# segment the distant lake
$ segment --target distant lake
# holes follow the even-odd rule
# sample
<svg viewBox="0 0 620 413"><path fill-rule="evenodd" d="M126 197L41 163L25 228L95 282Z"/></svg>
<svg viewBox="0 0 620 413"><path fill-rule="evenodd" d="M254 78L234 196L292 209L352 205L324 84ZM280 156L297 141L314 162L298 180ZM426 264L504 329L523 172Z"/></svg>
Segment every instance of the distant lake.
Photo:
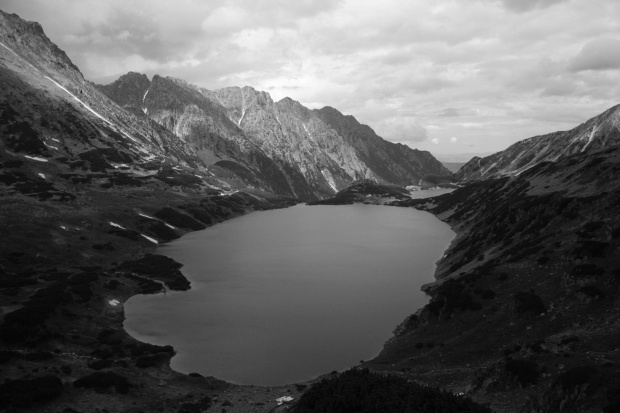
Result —
<svg viewBox="0 0 620 413"><path fill-rule="evenodd" d="M410 194L411 198L416 199L433 197L441 195L452 192L455 190L452 188L436 188L434 189L423 190L415 191L411 191Z"/></svg>
<svg viewBox="0 0 620 413"><path fill-rule="evenodd" d="M191 282L191 291L135 296L125 303L125 328L133 337L149 343L174 346L177 353L171 363L173 369L185 373L196 372L238 384L279 385L304 381L335 370L343 370L376 356L397 325L407 316L427 303L428 299L420 290L421 285L432 281L436 262L442 255L454 236L448 225L428 213L409 208L363 205L333 206L299 206L286 209L252 213L185 236L159 248L157 252L168 256L184 264L182 270Z"/></svg>

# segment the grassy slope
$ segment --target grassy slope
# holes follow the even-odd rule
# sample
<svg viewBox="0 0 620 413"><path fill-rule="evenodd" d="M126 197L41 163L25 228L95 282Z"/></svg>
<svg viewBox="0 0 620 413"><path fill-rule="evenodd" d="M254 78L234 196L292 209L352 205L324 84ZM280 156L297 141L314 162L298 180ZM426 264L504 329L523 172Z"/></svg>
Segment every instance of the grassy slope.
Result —
<svg viewBox="0 0 620 413"><path fill-rule="evenodd" d="M617 406L620 374L620 317L617 298L620 290L620 220L616 212L620 203L620 152L617 147L590 156L576 155L556 164L542 164L515 178L481 182L430 200L403 201L396 204L428 210L450 224L458 235L438 267L435 283L425 289L432 297L431 303L403 323L378 357L368 365L382 371L390 371L456 391L463 391L501 411L557 411L560 405L579 411L600 411L603 406Z"/></svg>

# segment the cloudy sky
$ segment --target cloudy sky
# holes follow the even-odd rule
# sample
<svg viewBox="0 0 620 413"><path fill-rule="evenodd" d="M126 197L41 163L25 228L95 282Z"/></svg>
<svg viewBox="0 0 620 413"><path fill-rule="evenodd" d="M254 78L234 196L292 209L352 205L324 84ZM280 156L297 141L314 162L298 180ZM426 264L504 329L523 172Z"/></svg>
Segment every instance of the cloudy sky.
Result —
<svg viewBox="0 0 620 413"><path fill-rule="evenodd" d="M68 54L90 81L107 84L129 71L177 77L210 89L234 85L247 85L269 92L275 101L288 96L313 109L330 105L372 127L384 138L429 151L446 160L450 154L483 154L503 149L516 141L539 134L570 129L620 101L620 1L612 0L197 0L0 0L0 9L41 23L49 38Z"/></svg>

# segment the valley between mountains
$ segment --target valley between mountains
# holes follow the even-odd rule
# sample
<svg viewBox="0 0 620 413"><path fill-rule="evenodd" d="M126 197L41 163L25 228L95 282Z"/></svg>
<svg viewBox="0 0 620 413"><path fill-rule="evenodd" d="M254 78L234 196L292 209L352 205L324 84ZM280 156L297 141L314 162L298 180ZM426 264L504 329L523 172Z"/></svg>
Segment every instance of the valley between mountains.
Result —
<svg viewBox="0 0 620 413"><path fill-rule="evenodd" d="M320 204L375 203L391 208L416 208L430 212L449 224L458 235L437 265L436 281L424 287L431 301L402 322L376 358L361 364L361 381L388 375L388 388L420 384L445 390L428 396L465 411L530 412L612 412L620 410L620 216L620 105L612 108L572 130L530 138L487 158L474 158L454 175L429 153L383 140L369 127L331 107L312 110L289 98L274 102L268 94L246 86L211 91L175 78L128 73L109 85L96 85L85 79L66 54L49 39L40 25L0 11L0 411L88 412L315 411L307 403L321 401L320 385L301 383L278 387L236 386L208 376L179 374L168 367L174 348L137 342L123 330L123 303L133 295L192 288L175 261L153 253L158 245L252 211L289 207L301 202ZM429 199L411 199L405 187L457 187L452 193ZM291 396L294 402L277 406L276 398ZM357 373L329 375L346 380Z"/></svg>

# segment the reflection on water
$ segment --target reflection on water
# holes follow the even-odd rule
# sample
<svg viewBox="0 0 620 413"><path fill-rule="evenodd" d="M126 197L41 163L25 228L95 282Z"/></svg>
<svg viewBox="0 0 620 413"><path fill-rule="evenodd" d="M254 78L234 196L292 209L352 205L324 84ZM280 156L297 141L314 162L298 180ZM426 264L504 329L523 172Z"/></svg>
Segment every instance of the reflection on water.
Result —
<svg viewBox="0 0 620 413"><path fill-rule="evenodd" d="M184 264L183 271L192 283L192 290L185 292L132 297L125 305L127 331L138 339L160 345L172 344L177 352L172 361L172 368L185 373L196 372L241 384L274 385L303 381L334 370L342 370L376 355L397 324L428 301L419 289L422 284L432 281L435 265L454 235L448 226L427 213L405 208L353 205L349 206L298 206L282 210L253 213L183 237L159 249L159 253L167 255Z"/></svg>

